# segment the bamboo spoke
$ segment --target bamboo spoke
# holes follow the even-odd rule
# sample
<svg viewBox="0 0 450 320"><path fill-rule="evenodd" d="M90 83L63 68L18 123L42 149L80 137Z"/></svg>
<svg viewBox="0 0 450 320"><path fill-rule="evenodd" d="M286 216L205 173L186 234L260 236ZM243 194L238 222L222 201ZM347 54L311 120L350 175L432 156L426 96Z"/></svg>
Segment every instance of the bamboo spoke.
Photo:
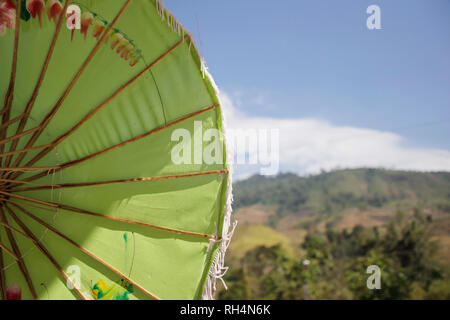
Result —
<svg viewBox="0 0 450 320"><path fill-rule="evenodd" d="M25 205L25 206L33 208L50 212L55 213L57 213L57 209L46 207L47 206L43 207L37 205L31 204L33 203L19 201L20 205ZM6 202L10 203L14 203L16 202L9 200L11 199L5 199Z"/></svg>
<svg viewBox="0 0 450 320"><path fill-rule="evenodd" d="M2 299L2 300L6 300L6 281L4 269L3 255L3 251L0 247L0 288Z"/></svg>
<svg viewBox="0 0 450 320"><path fill-rule="evenodd" d="M0 141L1 148L0 151L3 152L3 145L7 143L18 139L22 137L37 131L38 129L39 131L39 127L34 127L19 134L5 138L1 140Z"/></svg>
<svg viewBox="0 0 450 320"><path fill-rule="evenodd" d="M39 186L52 187L56 186L58 185L52 184L47 184L35 182L31 182L19 180L1 179L0 180L0 185L3 185L7 183L10 184L22 184Z"/></svg>
<svg viewBox="0 0 450 320"><path fill-rule="evenodd" d="M7 234L10 243L15 255L18 257L18 264L21 271L26 281L31 294L36 301L38 298L32 280L25 263L23 259L22 260L22 255L18 245L13 234L10 229L5 227L5 230ZM0 217L3 224L9 225L4 213L3 208L0 207Z"/></svg>
<svg viewBox="0 0 450 320"><path fill-rule="evenodd" d="M23 115L20 115L0 125L0 129L5 129L16 122L24 118L26 116L22 114Z"/></svg>
<svg viewBox="0 0 450 320"><path fill-rule="evenodd" d="M9 86L5 97L2 118L2 125L9 121L11 108L14 96L14 92L16 75L17 67L18 49L20 34L20 24L21 8L22 4L21 1L18 1L16 6L15 27L15 34L13 52L11 71ZM4 139L7 133L6 127L5 127L0 130L0 139ZM4 146L3 143L0 147L0 152L3 154Z"/></svg>
<svg viewBox="0 0 450 320"><path fill-rule="evenodd" d="M47 145L38 146L25 149L20 150L16 150L3 153L0 154L0 158L11 155L23 153L26 153L30 151L37 150L49 147L51 146L51 144L47 144ZM17 141L16 139L15 141Z"/></svg>
<svg viewBox="0 0 450 320"><path fill-rule="evenodd" d="M85 123L90 119L113 100L130 86L158 63L161 61L174 50L186 41L190 37L186 36L181 40L179 41L144 69L138 74L121 87L103 102L89 113L69 130L57 138L50 144L46 146L44 150L43 150L27 163L26 166L30 166L34 164L41 159L58 145L82 126Z"/></svg>
<svg viewBox="0 0 450 320"><path fill-rule="evenodd" d="M0 243L0 248L13 258L14 260L19 261L19 259L11 250L7 248L4 244Z"/></svg>
<svg viewBox="0 0 450 320"><path fill-rule="evenodd" d="M5 222L0 221L0 225L4 226L6 228L10 229L10 230L15 232L15 233L19 234L24 237L28 239L31 239L28 236L19 230L13 227L8 224L4 223Z"/></svg>
<svg viewBox="0 0 450 320"><path fill-rule="evenodd" d="M12 203L15 207L35 221L57 235L65 240L74 246L87 255L103 265L112 271L120 277L132 284L140 290L145 294L154 299L159 300L161 299L151 292L150 292L133 280L121 272L117 269L100 258L88 250L81 246L76 242L53 227L37 217L28 211L16 204Z"/></svg>
<svg viewBox="0 0 450 320"><path fill-rule="evenodd" d="M24 188L16 188L9 191L11 192L21 192L26 191L45 190L52 189L73 188L95 186L107 185L127 183L131 183L151 181L168 180L194 177L210 175L220 175L227 174L229 170L223 170L209 171L175 175L155 177L134 178L130 179L125 179L105 181L94 182L78 183L54 184L42 184L38 186L34 187ZM0 182L6 180L4 179L0 179ZM10 181L15 181L13 180L7 180Z"/></svg>
<svg viewBox="0 0 450 320"><path fill-rule="evenodd" d="M114 19L108 27L106 31L96 45L84 62L66 89L55 105L51 110L44 118L38 127L38 130L36 130L26 144L25 149L33 146L36 141L52 119L59 109L80 77L87 67L101 46L106 40L108 38L111 31L114 26L126 9L132 0L127 0L126 2ZM13 167L18 166L23 159L27 153L22 153L14 160Z"/></svg>
<svg viewBox="0 0 450 320"><path fill-rule="evenodd" d="M65 272L55 259L46 248L37 238L31 231L16 215L8 206L5 206L9 214L14 220L24 231L32 240L33 243L42 253L53 265L60 273L65 280L66 281L71 283L75 291L82 300L87 300L87 297L78 289L70 278Z"/></svg>
<svg viewBox="0 0 450 320"><path fill-rule="evenodd" d="M17 65L18 53L18 49L20 34L20 24L21 6L21 2L17 4L16 8L15 23L15 34L13 50L11 72L9 86L5 98L3 112L2 125L9 120L10 111L12 104L14 93L15 81L16 77ZM4 129L2 131L2 137L5 134Z"/></svg>
<svg viewBox="0 0 450 320"><path fill-rule="evenodd" d="M0 194L11 197L27 201L39 204L46 205L53 208L60 208L58 204L53 203L40 200L23 196L21 195L17 195L6 192L0 190Z"/></svg>
<svg viewBox="0 0 450 320"><path fill-rule="evenodd" d="M215 235L210 235L187 231L169 228L151 224L134 220L111 216L101 214L78 208L71 206L49 202L11 193L2 191L0 191L0 194L34 203L48 206L54 208L69 211L75 213L106 219L127 224L131 224L149 228L167 232L199 237L207 239L214 239L219 240L222 238Z"/></svg>
<svg viewBox="0 0 450 320"><path fill-rule="evenodd" d="M71 167L88 160L99 156L104 154L108 152L142 139L159 132L163 130L174 126L182 122L197 116L218 107L218 104L216 104L211 106L195 112L177 120L133 138L93 154L84 157L79 159L67 162L56 167L54 167L54 171L57 172L66 168ZM24 179L24 181L32 181L40 178L48 174L47 172L43 172ZM12 175L12 179L17 178L21 173ZM19 169L15 171L20 171Z"/></svg>
<svg viewBox="0 0 450 320"><path fill-rule="evenodd" d="M227 169L166 176L137 178L81 183L48 184L32 182L52 172L57 172L100 156L173 126L218 107L218 104L208 107L135 137L84 157L53 166L32 167L101 110L174 50L183 44L190 36L185 36L139 73L119 88L109 97L87 114L69 130L47 145L34 146L45 131L102 45L108 38L115 25L132 0L127 0L89 54L56 103L37 126L25 131L26 125L39 94L64 21L64 14L70 2L66 0L63 10L58 20L54 35L32 94L22 114L10 120L13 101L18 56L20 16L22 1L17 2L14 48L10 84L5 97L4 106L0 113L1 120L0 131L0 204L5 207L6 212L0 207L0 225L4 227L12 249L2 244L0 238L0 290L3 298L6 299L6 282L4 269L3 252L5 252L18 262L19 267L27 283L33 298L38 298L29 273L13 232L29 239L50 262L66 281L72 285L77 295L82 299L89 299L73 283L61 266L44 245L19 217L18 210L42 226L65 240L90 257L133 285L149 297L160 300L159 298L134 281L126 275L55 228L21 206L25 205L55 212L59 209L75 213L158 230L162 231L220 241L221 237L217 235L211 235L169 228L138 221L93 212L63 204L50 202L19 195L13 192L72 188L174 179L211 175L228 175ZM29 152L43 149L22 167L21 163ZM40 172L22 180L16 180L22 173L39 170ZM20 138L31 135L25 145L22 150L17 150ZM7 137L8 127L19 122L13 136ZM11 217L23 232L9 225L6 213ZM31 187L16 188L21 185L31 185ZM9 142L9 150L4 150Z"/></svg>
<svg viewBox="0 0 450 320"><path fill-rule="evenodd" d="M23 116L16 131L16 135L21 134L25 127L29 116L39 93L42 84L46 74L51 58L53 54L57 39L60 33L61 28L63 24L65 13L70 3L70 0L66 0L63 10L59 17L54 35L51 43L45 60L43 65L38 79L32 94L22 115ZM19 140L14 140L11 145L9 151L12 152L16 149ZM5 166L9 166L11 158L9 155L5 162Z"/></svg>
<svg viewBox="0 0 450 320"><path fill-rule="evenodd" d="M60 166L49 166L45 167L28 167L10 168L0 168L0 171L17 171L24 172L33 171L48 170L46 171L53 170L58 170L62 167Z"/></svg>

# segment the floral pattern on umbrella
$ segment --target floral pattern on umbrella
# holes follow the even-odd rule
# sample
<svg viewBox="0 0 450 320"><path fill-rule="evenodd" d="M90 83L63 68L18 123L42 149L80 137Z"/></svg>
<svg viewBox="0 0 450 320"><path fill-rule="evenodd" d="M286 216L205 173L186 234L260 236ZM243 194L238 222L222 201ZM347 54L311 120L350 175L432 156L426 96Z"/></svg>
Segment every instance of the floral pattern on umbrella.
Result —
<svg viewBox="0 0 450 320"><path fill-rule="evenodd" d="M21 10L21 20L28 21L31 19L38 19L41 28L43 24L42 18L46 14L49 20L53 20L55 24L64 9L60 0L49 0L45 3L44 0L21 0L23 4ZM137 48L132 39L118 29L114 28L109 37L111 49L118 54L118 56L128 62L131 67L135 66L142 58L141 50ZM107 20L103 18L98 14L81 5L82 9L80 20L80 32L86 39L91 28L91 36L98 40L104 33L109 24ZM14 31L15 25L16 4L14 0L0 0L0 36L4 36L8 28ZM65 17L66 21L70 19L75 19L74 12L66 12ZM72 41L76 30L74 28L71 33ZM78 5L75 1L74 5Z"/></svg>

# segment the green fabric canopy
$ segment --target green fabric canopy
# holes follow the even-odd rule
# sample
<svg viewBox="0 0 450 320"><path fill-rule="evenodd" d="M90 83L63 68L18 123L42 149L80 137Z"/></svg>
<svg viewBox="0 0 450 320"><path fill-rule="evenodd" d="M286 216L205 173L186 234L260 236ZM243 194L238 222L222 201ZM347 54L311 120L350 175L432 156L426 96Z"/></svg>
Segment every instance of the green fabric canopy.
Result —
<svg viewBox="0 0 450 320"><path fill-rule="evenodd" d="M208 73L191 37L158 0L79 0L70 2L55 0L0 0L0 103L4 103L1 114L0 149L2 167L0 182L0 281L2 297L7 298L7 289L14 285L20 287L23 299L189 299L212 298L215 282L227 270L223 265L224 255L229 239L231 180L223 135L217 140L220 161L177 164L172 161L173 148L181 143L171 137L175 129L186 129L193 139L212 129L223 131L222 111L213 80ZM59 14L74 5L81 9L81 29L70 30L67 23L76 22L76 15ZM193 160L197 146L193 140L190 146ZM207 151L208 143L203 142L201 151Z"/></svg>

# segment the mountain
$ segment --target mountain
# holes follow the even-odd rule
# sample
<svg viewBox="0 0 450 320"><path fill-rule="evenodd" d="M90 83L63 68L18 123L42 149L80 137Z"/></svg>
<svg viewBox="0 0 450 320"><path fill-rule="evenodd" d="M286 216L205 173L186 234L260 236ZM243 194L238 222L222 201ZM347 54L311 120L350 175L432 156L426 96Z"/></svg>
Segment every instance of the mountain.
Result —
<svg viewBox="0 0 450 320"><path fill-rule="evenodd" d="M281 218L289 214L299 212L310 212L318 214L329 214L336 213L349 208L366 208L370 207L379 208L401 203L406 203L424 206L428 206L445 211L450 211L450 173L446 172L431 173L396 171L373 169L354 169L335 171L307 177L300 177L294 174L284 174L273 177L254 176L244 181L236 183L234 187L235 200L234 205L235 209L257 205L272 206L276 211L276 217Z"/></svg>

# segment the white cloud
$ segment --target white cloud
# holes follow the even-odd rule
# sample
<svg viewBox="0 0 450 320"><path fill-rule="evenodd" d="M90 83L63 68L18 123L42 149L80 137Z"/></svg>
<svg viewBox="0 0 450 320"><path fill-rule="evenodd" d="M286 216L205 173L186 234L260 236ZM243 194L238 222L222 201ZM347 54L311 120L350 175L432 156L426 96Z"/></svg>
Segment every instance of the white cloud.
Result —
<svg viewBox="0 0 450 320"><path fill-rule="evenodd" d="M280 119L247 115L238 110L229 95L222 93L221 98L229 129L279 129L280 135L279 151L280 167L281 171L291 171L301 174L313 174L318 173L322 170L330 170L338 168L351 168L368 167L407 170L432 171L450 171L450 152L446 150L408 147L404 145L404 138L394 133L354 127L342 126L337 126L323 120L310 118ZM259 167L244 165L236 165L235 169L239 179L259 171Z"/></svg>

